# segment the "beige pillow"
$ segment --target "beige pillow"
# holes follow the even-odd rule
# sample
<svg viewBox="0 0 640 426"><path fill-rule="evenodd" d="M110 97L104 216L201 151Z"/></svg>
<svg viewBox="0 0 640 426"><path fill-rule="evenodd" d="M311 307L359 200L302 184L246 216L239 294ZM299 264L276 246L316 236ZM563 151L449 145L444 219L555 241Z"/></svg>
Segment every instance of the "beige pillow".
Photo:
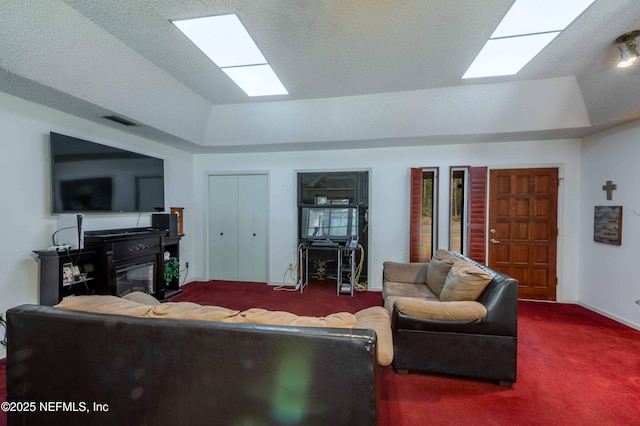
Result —
<svg viewBox="0 0 640 426"><path fill-rule="evenodd" d="M440 301L475 301L481 294L492 279L492 275L477 266L463 260L458 260L452 267L448 274L440 296Z"/></svg>
<svg viewBox="0 0 640 426"><path fill-rule="evenodd" d="M383 264L383 278L385 282L417 283L424 284L425 282L428 264L426 263L405 263L389 261L385 261Z"/></svg>
<svg viewBox="0 0 640 426"><path fill-rule="evenodd" d="M440 297L447 276L452 266L458 259L457 257L453 255L448 251L443 249L438 249L430 261L426 274L426 284L436 296Z"/></svg>
<svg viewBox="0 0 640 426"><path fill-rule="evenodd" d="M270 311L259 308L252 308L239 313L245 323L291 326L351 328L356 324L356 318L354 314L343 312L331 314L325 317L319 317L299 316L292 313L281 311Z"/></svg>

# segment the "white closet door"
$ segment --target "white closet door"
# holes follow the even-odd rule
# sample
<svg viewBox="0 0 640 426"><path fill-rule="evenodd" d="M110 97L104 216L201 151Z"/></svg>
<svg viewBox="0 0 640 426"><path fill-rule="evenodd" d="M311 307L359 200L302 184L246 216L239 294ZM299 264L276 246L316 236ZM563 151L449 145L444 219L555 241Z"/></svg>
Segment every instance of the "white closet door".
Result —
<svg viewBox="0 0 640 426"><path fill-rule="evenodd" d="M266 175L241 175L238 182L239 228L239 265L238 276L240 281L267 282L267 257L268 243L267 234L268 188Z"/></svg>
<svg viewBox="0 0 640 426"><path fill-rule="evenodd" d="M209 279L218 280L267 282L268 270L268 240L267 236L268 220L268 186L267 175L224 175L209 177Z"/></svg>
<svg viewBox="0 0 640 426"><path fill-rule="evenodd" d="M209 176L209 278L215 280L238 280L238 176Z"/></svg>

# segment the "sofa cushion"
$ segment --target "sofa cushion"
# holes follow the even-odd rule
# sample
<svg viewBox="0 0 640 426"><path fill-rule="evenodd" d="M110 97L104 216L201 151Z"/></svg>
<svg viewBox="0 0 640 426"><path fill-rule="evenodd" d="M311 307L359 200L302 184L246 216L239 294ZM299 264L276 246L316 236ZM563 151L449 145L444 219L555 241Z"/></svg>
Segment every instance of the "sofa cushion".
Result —
<svg viewBox="0 0 640 426"><path fill-rule="evenodd" d="M142 304L129 300L114 296L102 295L88 295L84 296L75 296L65 298L58 304L54 307L70 310L82 311L109 314L116 314L140 317L146 316L155 306Z"/></svg>
<svg viewBox="0 0 640 426"><path fill-rule="evenodd" d="M382 295L385 300L389 297L398 296L422 298L438 300L438 298L425 283L417 284L398 282L385 282L383 288L383 293Z"/></svg>
<svg viewBox="0 0 640 426"><path fill-rule="evenodd" d="M428 265L427 263L403 263L388 261L383 262L383 277L384 281L410 283L417 283L424 284L426 281L426 277Z"/></svg>
<svg viewBox="0 0 640 426"><path fill-rule="evenodd" d="M217 306L207 306L189 302L168 302L155 306L147 315L148 317L159 318L184 319L191 320L199 320L221 322L241 322L238 317L239 311Z"/></svg>
<svg viewBox="0 0 640 426"><path fill-rule="evenodd" d="M393 347L392 334L390 322L390 315L383 307L375 306L356 312L355 316L357 321L354 328L363 329L372 329L376 332L378 363L383 366L389 365L393 360Z"/></svg>
<svg viewBox="0 0 640 426"><path fill-rule="evenodd" d="M399 311L407 315L419 318L437 320L473 320L486 317L487 312L486 307L480 303L475 301L469 301L437 302L412 298L404 298L400 297L395 300L395 305Z"/></svg>
<svg viewBox="0 0 640 426"><path fill-rule="evenodd" d="M440 297L445 281L450 270L453 264L459 259L446 250L440 249L439 248L433 256L429 264L426 275L426 283L433 293L438 297Z"/></svg>
<svg viewBox="0 0 640 426"><path fill-rule="evenodd" d="M320 327L353 328L356 323L356 318L354 314L346 312L335 313L324 317L320 317L300 316L289 312L279 311L270 311L259 308L252 308L239 313L243 323L291 326Z"/></svg>
<svg viewBox="0 0 640 426"><path fill-rule="evenodd" d="M440 296L440 301L475 301L493 278L492 275L474 264L459 259L452 267L448 274Z"/></svg>

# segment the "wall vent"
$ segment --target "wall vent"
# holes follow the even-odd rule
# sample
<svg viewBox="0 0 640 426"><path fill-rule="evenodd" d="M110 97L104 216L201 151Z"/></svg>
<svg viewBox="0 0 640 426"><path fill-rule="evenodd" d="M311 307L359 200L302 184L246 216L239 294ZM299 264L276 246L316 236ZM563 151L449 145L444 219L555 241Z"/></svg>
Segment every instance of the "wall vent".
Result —
<svg viewBox="0 0 640 426"><path fill-rule="evenodd" d="M114 115L107 115L109 116L104 116L102 117L107 119L126 126L136 126L136 123L130 121L121 117Z"/></svg>

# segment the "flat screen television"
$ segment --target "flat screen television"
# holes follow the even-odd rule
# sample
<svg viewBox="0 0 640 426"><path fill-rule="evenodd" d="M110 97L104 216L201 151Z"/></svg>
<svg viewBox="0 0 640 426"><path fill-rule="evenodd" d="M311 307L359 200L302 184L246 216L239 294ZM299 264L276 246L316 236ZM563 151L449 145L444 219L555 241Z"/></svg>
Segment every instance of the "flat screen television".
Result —
<svg viewBox="0 0 640 426"><path fill-rule="evenodd" d="M303 207L301 210L301 240L325 240L340 241L347 240L349 236L354 236L358 235L358 209L355 207L346 207L332 206L330 207Z"/></svg>
<svg viewBox="0 0 640 426"><path fill-rule="evenodd" d="M164 160L137 153L51 132L50 137L51 187L51 213L151 212L164 210Z"/></svg>

